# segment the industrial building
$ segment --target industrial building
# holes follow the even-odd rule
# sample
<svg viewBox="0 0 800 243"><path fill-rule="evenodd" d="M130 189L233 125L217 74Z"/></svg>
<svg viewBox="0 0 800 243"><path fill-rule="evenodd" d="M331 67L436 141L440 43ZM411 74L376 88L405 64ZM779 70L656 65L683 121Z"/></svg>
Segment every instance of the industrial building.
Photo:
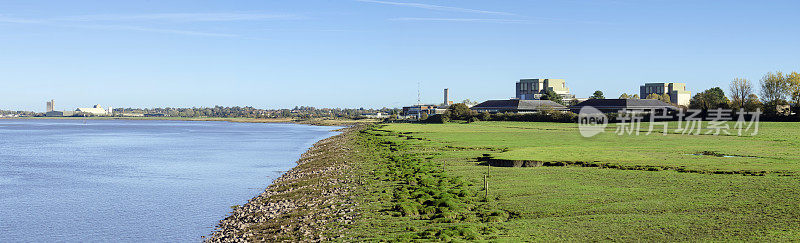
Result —
<svg viewBox="0 0 800 243"><path fill-rule="evenodd" d="M566 85L564 79L520 79L520 81L516 83L516 97L521 100L538 100L549 90L553 91L557 94L561 96L562 100L567 101L575 98L575 95L571 94L569 89Z"/></svg>
<svg viewBox="0 0 800 243"><path fill-rule="evenodd" d="M446 109L438 109L438 106L429 104L417 104L419 105L407 106L403 107L402 114L400 115L407 116L411 116L418 117L424 114L430 115L443 113ZM437 110L441 110L441 112L437 112Z"/></svg>
<svg viewBox="0 0 800 243"><path fill-rule="evenodd" d="M46 102L46 112L49 112L54 111L54 100L51 99L51 101Z"/></svg>
<svg viewBox="0 0 800 243"><path fill-rule="evenodd" d="M50 101L46 102L46 111L45 116L50 117L57 117L72 116L76 113L73 111L56 111L55 108L55 104L54 100L51 99Z"/></svg>
<svg viewBox="0 0 800 243"><path fill-rule="evenodd" d="M686 83L647 83L644 85L640 86L640 97L643 99L647 97L651 94L657 94L661 96L668 95L671 103L681 106L688 106L691 98L691 92L686 90Z"/></svg>
<svg viewBox="0 0 800 243"><path fill-rule="evenodd" d="M565 111L569 111L568 107L549 100L532 100L511 99L507 100L492 100L486 101L472 107L470 108L478 112L499 113L530 113L548 110Z"/></svg>
<svg viewBox="0 0 800 243"><path fill-rule="evenodd" d="M450 89L446 88L442 91L444 92L443 102L441 105L425 104L418 103L418 104L411 106L404 106L401 115L404 116L409 116L418 118L422 116L422 114L432 115L435 114L441 114L445 112L453 102L449 100L449 90Z"/></svg>
<svg viewBox="0 0 800 243"><path fill-rule="evenodd" d="M77 108L76 112L80 112L93 115L100 116L111 115L112 113L112 109L110 108L107 110L103 109L98 103L91 108Z"/></svg>
<svg viewBox="0 0 800 243"><path fill-rule="evenodd" d="M649 99L590 99L570 107L570 110L574 113L579 113L581 109L586 106L592 107L604 113L617 113L622 110L631 111L648 112L654 110L659 110L676 111L677 107L659 100Z"/></svg>
<svg viewBox="0 0 800 243"><path fill-rule="evenodd" d="M74 116L76 112L72 111L49 111L45 113L45 116L50 117L63 117Z"/></svg>
<svg viewBox="0 0 800 243"><path fill-rule="evenodd" d="M107 110L102 108L99 104L95 105L90 108L78 108L74 111L55 111L55 104L54 100L49 100L51 101L46 102L46 111L45 116L52 117L58 117L73 116L77 114L88 114L96 116L107 116L113 114L113 110L110 106Z"/></svg>

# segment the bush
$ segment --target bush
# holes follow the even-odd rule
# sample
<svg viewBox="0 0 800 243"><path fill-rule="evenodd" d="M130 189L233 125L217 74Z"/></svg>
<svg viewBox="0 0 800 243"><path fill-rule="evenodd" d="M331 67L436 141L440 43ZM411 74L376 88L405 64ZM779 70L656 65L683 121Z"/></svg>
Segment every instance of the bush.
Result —
<svg viewBox="0 0 800 243"><path fill-rule="evenodd" d="M490 114L488 119L482 119L488 121L511 121L534 122L550 122L573 123L577 123L577 114L571 112L559 111L550 111L545 111L534 113L498 113L491 115Z"/></svg>
<svg viewBox="0 0 800 243"><path fill-rule="evenodd" d="M487 112L483 112L479 114L480 118L479 119L483 121L489 121L491 118L491 114Z"/></svg>
<svg viewBox="0 0 800 243"><path fill-rule="evenodd" d="M449 118L455 120L467 120L472 117L478 114L474 111L468 108L465 104L461 103L457 103L457 104L450 105L450 106L445 114Z"/></svg>
<svg viewBox="0 0 800 243"><path fill-rule="evenodd" d="M423 121L426 123L435 123L439 124L446 123L450 121L450 118L441 114L437 114L435 115L430 116L425 120Z"/></svg>

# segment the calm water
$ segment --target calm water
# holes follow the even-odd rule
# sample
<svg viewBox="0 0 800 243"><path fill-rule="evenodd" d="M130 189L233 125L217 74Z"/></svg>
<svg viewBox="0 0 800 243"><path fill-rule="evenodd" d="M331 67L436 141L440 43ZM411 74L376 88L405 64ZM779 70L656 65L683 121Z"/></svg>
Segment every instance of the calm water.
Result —
<svg viewBox="0 0 800 243"><path fill-rule="evenodd" d="M287 124L269 124L213 122L157 121L46 120L0 120L0 242L19 241L201 241L200 237L211 233L216 223L230 211L230 206L244 203L261 192L274 179L293 167L300 154L317 141L336 134L330 130L337 128Z"/></svg>

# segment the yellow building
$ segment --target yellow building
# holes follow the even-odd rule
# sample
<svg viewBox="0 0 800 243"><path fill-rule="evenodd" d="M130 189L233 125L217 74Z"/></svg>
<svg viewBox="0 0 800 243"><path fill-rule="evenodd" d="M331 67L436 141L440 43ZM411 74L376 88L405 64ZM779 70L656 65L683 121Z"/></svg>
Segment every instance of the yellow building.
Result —
<svg viewBox="0 0 800 243"><path fill-rule="evenodd" d="M651 94L658 94L659 96L668 95L671 103L681 106L688 106L691 98L691 92L686 90L686 83L647 83L644 85L640 86L640 98L644 99Z"/></svg>
<svg viewBox="0 0 800 243"><path fill-rule="evenodd" d="M520 81L516 83L516 98L523 100L536 100L541 98L548 90L552 90L557 94L561 96L563 100L570 100L576 97L571 94L569 89L566 85L564 79L520 79Z"/></svg>

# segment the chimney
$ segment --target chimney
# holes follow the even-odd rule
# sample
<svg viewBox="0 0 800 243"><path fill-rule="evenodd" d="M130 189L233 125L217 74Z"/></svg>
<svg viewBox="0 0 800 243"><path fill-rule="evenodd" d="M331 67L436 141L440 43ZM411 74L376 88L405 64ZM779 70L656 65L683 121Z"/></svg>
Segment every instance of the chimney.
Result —
<svg viewBox="0 0 800 243"><path fill-rule="evenodd" d="M445 105L449 105L449 101L448 97L449 93L449 90L450 89L446 88L444 90L444 100L443 104Z"/></svg>

